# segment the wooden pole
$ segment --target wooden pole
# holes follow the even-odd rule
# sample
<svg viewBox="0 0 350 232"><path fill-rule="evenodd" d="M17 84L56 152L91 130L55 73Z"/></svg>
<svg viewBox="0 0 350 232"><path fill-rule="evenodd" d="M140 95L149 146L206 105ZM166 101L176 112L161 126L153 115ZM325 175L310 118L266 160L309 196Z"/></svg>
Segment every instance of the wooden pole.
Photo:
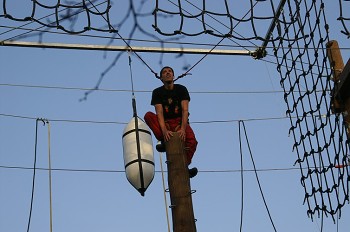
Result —
<svg viewBox="0 0 350 232"><path fill-rule="evenodd" d="M330 40L326 45L327 49L327 53L329 61L330 62L333 73L334 81L337 82L339 81L339 77L344 67L344 64L339 46L337 41L335 40Z"/></svg>
<svg viewBox="0 0 350 232"><path fill-rule="evenodd" d="M350 61L349 59L345 67L344 64L339 46L337 41L333 40L326 43L327 50L327 54L332 69L333 75L333 80L335 83L334 88L332 91L332 101L331 99L332 109L333 113L342 113L346 128L348 139L350 139L350 79Z"/></svg>
<svg viewBox="0 0 350 232"><path fill-rule="evenodd" d="M346 130L348 138L349 140L350 138L350 98L348 98L345 103L346 114L344 116L344 120L346 124L347 127Z"/></svg>
<svg viewBox="0 0 350 232"><path fill-rule="evenodd" d="M344 121L346 125L346 130L348 138L349 140L350 138L350 59L349 59L342 72L339 77L338 89L337 94L341 100L343 104L344 108L343 115Z"/></svg>
<svg viewBox="0 0 350 232"><path fill-rule="evenodd" d="M335 82L334 89L332 93L332 97L331 108L334 114L335 113L340 113L345 110L344 109L344 104L339 99L336 95L336 93L339 81L339 77L344 67L344 63L342 57L341 52L339 48L338 42L335 40L331 40L326 44L327 50L327 54L333 74L333 81Z"/></svg>
<svg viewBox="0 0 350 232"><path fill-rule="evenodd" d="M172 214L173 226L173 232L196 232L196 227L195 223L190 184L189 176L185 153L183 141L179 137L178 133L173 133L172 137L166 144L166 151L168 171L168 182L170 194Z"/></svg>

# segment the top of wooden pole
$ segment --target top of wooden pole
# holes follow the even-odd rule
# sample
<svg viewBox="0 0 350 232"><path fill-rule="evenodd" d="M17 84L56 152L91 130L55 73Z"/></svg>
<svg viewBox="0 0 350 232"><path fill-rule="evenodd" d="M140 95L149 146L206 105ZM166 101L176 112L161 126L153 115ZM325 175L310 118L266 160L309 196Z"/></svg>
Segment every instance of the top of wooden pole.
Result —
<svg viewBox="0 0 350 232"><path fill-rule="evenodd" d="M327 54L333 73L333 81L338 82L339 80L339 76L344 68L344 64L339 46L337 41L335 40L331 40L326 44L327 50Z"/></svg>

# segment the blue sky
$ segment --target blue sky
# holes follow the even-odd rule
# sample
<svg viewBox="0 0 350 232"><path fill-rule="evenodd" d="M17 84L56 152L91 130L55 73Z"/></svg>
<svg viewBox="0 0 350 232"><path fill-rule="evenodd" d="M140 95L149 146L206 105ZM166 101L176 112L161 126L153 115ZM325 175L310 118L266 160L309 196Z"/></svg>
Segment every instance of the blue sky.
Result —
<svg viewBox="0 0 350 232"><path fill-rule="evenodd" d="M123 53L117 63L104 77L99 89L89 94L86 100L80 101L87 89L95 86L101 74L115 59L117 52L1 47L0 94L0 231L26 231L28 222L32 183L32 169L34 157L36 118L47 118L50 123L50 140L48 140L48 126L40 122L38 126L37 167L48 168L48 145L50 141L52 168L57 170L52 171L52 210L54 231L115 231L132 232L141 230L150 231L168 231L159 156L155 150L156 171L154 180L143 197L131 186L125 177L122 144L122 135L125 125L132 117L130 73L127 54ZM190 111L190 121L199 142L192 166L197 166L200 172L191 182L191 187L197 192L192 196L197 230L202 232L221 231L239 231L241 212L241 187L238 121L243 120L246 126L249 142L257 169L262 187L273 221L278 231L320 231L321 219L316 217L313 222L306 214L307 206L303 205L304 191L300 183L300 171L293 166L297 156L292 152L293 138L288 134L290 123L285 117L286 106L275 65L267 61L275 61L273 57L267 57L265 61L255 60L250 57L209 55L190 71L193 74L177 81L187 87L191 94ZM244 176L244 198L243 231L273 231L253 171L245 171ZM162 84L134 54L132 60L132 70L138 114L141 118L148 111L154 110L150 103L151 91ZM37 170L31 225L31 231L48 231L50 220L48 170ZM173 54L151 54L141 53L141 58L156 71L160 70L159 59L165 65L172 65L177 75L184 73L183 66L195 64L204 55L188 55L178 58ZM330 35L339 40L345 63L349 56L348 40L340 31L337 5L324 0L329 13ZM95 44L106 44L108 39L44 33L43 42ZM346 219L350 216L349 206L345 204L338 225L329 218L324 219L324 231L346 231L350 224ZM0 17L0 41L22 33L20 29L3 34L7 29L2 26L18 26L22 24ZM126 1L113 4L111 17L119 20L127 8ZM184 38L184 41L216 44L221 39L208 36ZM253 168L247 148L247 143L243 139L243 153L244 169L249 170ZM142 25L151 33L155 34L152 17L142 20ZM131 21L119 30L122 36L128 37ZM135 42L135 46L160 46L153 43ZM144 34L136 33L134 38L149 39ZM28 37L21 41L38 41L38 37ZM145 8L152 9L152 1L147 1ZM86 33L108 36L111 34L99 32ZM231 40L224 40L222 44L235 45ZM125 45L119 40L115 40L112 45ZM25 15L25 9L12 8ZM165 155L161 154L164 168ZM38 24L26 26L36 28ZM168 206L171 201L167 193Z"/></svg>

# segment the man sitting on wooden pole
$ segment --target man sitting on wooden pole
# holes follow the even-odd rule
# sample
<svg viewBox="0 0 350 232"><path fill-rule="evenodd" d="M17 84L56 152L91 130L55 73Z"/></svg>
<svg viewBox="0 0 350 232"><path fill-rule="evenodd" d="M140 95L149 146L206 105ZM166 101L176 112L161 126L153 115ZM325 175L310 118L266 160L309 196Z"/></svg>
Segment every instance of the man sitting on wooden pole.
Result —
<svg viewBox="0 0 350 232"><path fill-rule="evenodd" d="M161 143L156 146L156 149L160 152L165 152L165 142L169 141L173 134L173 132L178 132L180 138L185 142L185 146L188 166L190 164L198 143L194 133L188 122L189 112L189 106L190 96L186 87L179 84L174 84L174 72L171 67L165 66L160 73L160 78L164 85L153 90L151 104L155 106L156 115L151 112L147 112L144 117L146 123L153 132L155 136ZM191 178L197 175L198 171L196 167L189 169L189 177Z"/></svg>

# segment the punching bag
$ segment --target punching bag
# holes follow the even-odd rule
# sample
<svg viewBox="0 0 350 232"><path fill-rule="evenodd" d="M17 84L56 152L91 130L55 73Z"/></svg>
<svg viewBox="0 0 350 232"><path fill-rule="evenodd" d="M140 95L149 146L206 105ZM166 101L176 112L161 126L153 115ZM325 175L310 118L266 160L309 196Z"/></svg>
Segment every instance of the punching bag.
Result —
<svg viewBox="0 0 350 232"><path fill-rule="evenodd" d="M123 132L122 141L123 139L123 151L125 170L126 176L131 185L139 191L143 197L146 190L152 181L154 177L154 170L155 172L153 149L152 136L149 128L143 120L135 115L126 126Z"/></svg>

